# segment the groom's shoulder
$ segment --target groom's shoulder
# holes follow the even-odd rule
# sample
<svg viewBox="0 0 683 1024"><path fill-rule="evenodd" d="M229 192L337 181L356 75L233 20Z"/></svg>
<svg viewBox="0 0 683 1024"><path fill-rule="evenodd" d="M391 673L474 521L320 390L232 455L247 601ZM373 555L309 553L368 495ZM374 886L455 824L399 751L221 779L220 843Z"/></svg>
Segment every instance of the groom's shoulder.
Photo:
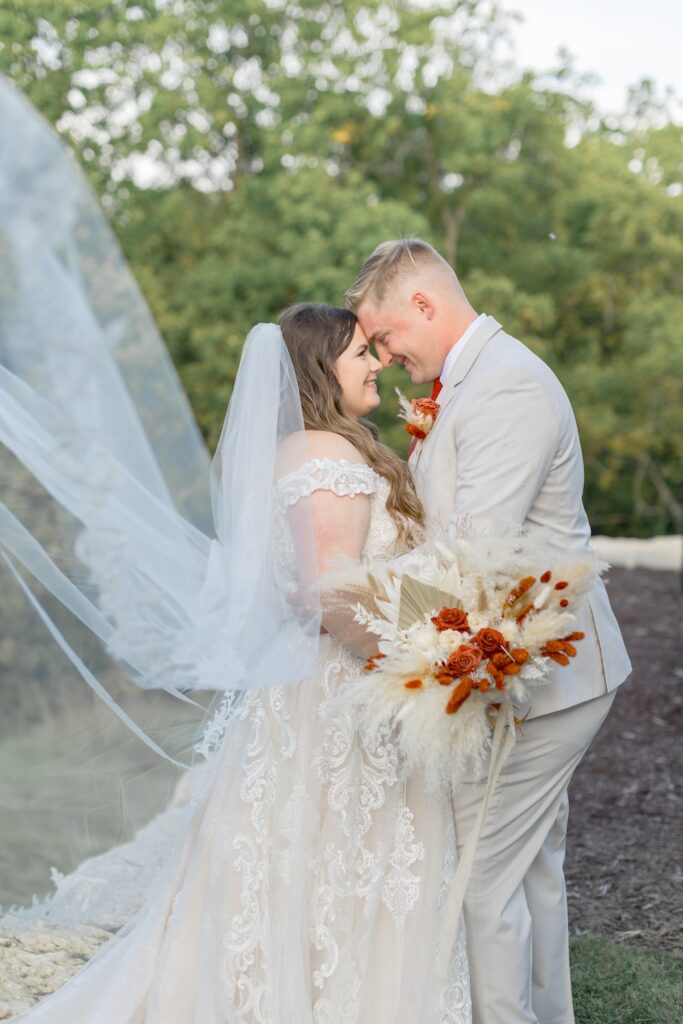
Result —
<svg viewBox="0 0 683 1024"><path fill-rule="evenodd" d="M516 337L510 334L503 328L494 335L482 351L481 356L474 368L479 370L480 374L488 376L494 373L502 377L508 377L512 380L518 378L527 378L535 381L542 386L552 390L559 389L564 393L560 380L548 364L529 347Z"/></svg>
<svg viewBox="0 0 683 1024"><path fill-rule="evenodd" d="M503 328L492 337L490 343L485 348L482 354L494 359L501 365L528 367L539 372L550 371L550 367L524 343L518 338L508 332Z"/></svg>

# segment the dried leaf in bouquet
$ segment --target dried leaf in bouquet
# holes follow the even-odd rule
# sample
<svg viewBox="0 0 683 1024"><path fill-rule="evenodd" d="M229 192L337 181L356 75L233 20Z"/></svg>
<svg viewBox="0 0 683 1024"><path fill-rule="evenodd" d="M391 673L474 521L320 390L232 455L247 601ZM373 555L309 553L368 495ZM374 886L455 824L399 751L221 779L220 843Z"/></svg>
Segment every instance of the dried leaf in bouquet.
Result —
<svg viewBox="0 0 683 1024"><path fill-rule="evenodd" d="M401 580L399 602L398 625L400 629L407 629L415 622L421 619L424 615L426 610L431 609L434 615L441 608L455 603L457 599L452 595L430 584L425 583L411 576L405 575Z"/></svg>

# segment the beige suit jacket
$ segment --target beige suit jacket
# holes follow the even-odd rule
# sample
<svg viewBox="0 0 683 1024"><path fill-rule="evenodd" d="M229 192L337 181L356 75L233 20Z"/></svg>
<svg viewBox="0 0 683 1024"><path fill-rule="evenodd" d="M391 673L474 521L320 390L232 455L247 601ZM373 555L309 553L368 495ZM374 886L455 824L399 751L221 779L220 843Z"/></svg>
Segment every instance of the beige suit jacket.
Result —
<svg viewBox="0 0 683 1024"><path fill-rule="evenodd" d="M575 419L565 390L549 367L518 340L505 333L496 319L488 316L469 340L442 389L438 400L441 408L430 434L414 448L409 463L418 493L427 511L429 536L453 530L459 517L468 514L473 523L498 518L524 525L531 535L542 528L558 555L589 550L590 528L582 502L584 475L581 448ZM632 668L604 586L601 580L577 610L577 628L587 634L570 666L554 668L550 682L534 694L529 717L535 717L578 704L616 688L628 675Z"/></svg>

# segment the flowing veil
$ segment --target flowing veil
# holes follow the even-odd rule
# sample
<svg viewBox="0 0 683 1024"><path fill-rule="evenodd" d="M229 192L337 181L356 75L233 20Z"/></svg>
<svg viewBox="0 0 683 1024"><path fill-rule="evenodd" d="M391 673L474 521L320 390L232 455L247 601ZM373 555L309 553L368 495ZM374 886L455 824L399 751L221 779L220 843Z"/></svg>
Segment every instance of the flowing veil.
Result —
<svg viewBox="0 0 683 1024"><path fill-rule="evenodd" d="M85 858L116 847L183 804L183 779L211 755L227 712L246 690L294 683L312 672L318 653L320 619L312 522L306 500L298 503L295 524L278 505L276 478L308 460L296 378L279 327L260 323L248 336L219 444L211 461L162 340L101 211L70 152L12 84L0 77L0 348L0 835L0 903L6 911L0 925L50 913L53 889ZM74 902L62 908L63 919L79 917Z"/></svg>

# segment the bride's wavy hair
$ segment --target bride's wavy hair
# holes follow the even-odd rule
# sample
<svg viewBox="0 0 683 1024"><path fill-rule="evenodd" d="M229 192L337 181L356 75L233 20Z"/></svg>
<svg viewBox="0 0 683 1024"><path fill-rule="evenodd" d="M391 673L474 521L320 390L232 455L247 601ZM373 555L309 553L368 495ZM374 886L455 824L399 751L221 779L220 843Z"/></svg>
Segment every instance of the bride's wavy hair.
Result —
<svg viewBox="0 0 683 1024"><path fill-rule="evenodd" d="M409 544L419 541L425 520L424 509L417 495L406 463L391 449L379 440L379 432L375 424L364 418L356 419L343 410L342 389L335 371L336 361L350 344L357 322L355 314L348 310L314 303L301 303L285 308L278 321L294 367L299 387L305 429L332 431L344 437L358 449L367 463L391 484L386 506L396 525L400 541Z"/></svg>

